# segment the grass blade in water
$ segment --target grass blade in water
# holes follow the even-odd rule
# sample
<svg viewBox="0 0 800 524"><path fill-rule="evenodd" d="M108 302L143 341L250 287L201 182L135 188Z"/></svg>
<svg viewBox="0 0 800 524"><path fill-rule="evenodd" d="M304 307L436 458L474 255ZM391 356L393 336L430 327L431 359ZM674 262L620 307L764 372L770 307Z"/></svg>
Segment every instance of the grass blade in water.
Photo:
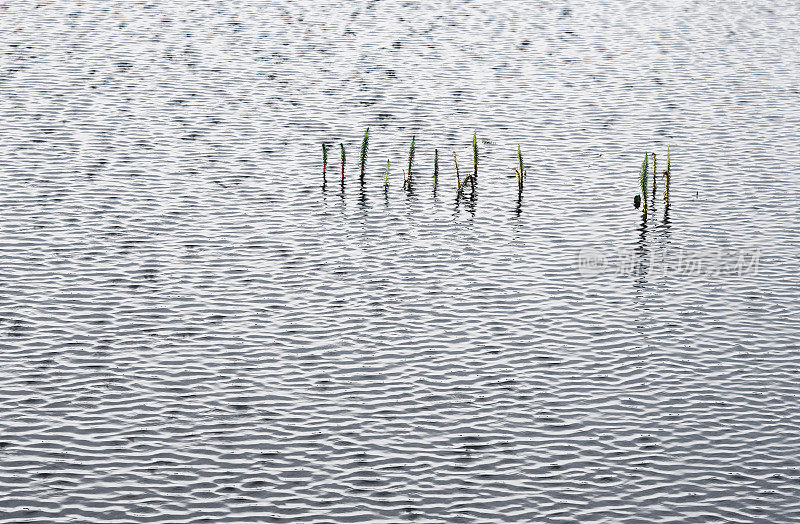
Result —
<svg viewBox="0 0 800 524"><path fill-rule="evenodd" d="M645 153L643 162L641 167L640 174L640 179L641 199L643 207L643 213L647 214L647 188L648 166L648 157L647 153Z"/></svg>
<svg viewBox="0 0 800 524"><path fill-rule="evenodd" d="M438 174L439 170L438 161L438 149L435 149L434 162L434 176L433 174L434 182L434 186L436 186L438 182Z"/></svg>
<svg viewBox="0 0 800 524"><path fill-rule="evenodd" d="M473 136L472 144L473 150L473 156L474 168L473 177L477 177L478 163L478 159L477 134L477 130L475 130Z"/></svg>
<svg viewBox="0 0 800 524"><path fill-rule="evenodd" d="M327 158L327 145L324 143L322 143L323 161L323 178L324 180L326 176Z"/></svg>
<svg viewBox="0 0 800 524"><path fill-rule="evenodd" d="M667 168L664 172L665 181L664 198L665 206L669 208L669 196L670 176L671 176L670 169L670 151L668 145L667 162Z"/></svg>
<svg viewBox="0 0 800 524"><path fill-rule="evenodd" d="M362 142L360 158L360 180L363 185L364 179L365 168L368 150L369 135L369 128L367 128Z"/></svg>
<svg viewBox="0 0 800 524"><path fill-rule="evenodd" d="M651 153L653 165L653 175L652 194L651 201L654 207L655 205L655 201L657 185L656 176L656 154L653 152Z"/></svg>
<svg viewBox="0 0 800 524"><path fill-rule="evenodd" d="M346 159L345 148L343 144L344 143L340 143L341 153L341 177L342 183L344 183L345 175L345 169Z"/></svg>
<svg viewBox="0 0 800 524"><path fill-rule="evenodd" d="M415 149L415 136L412 136L411 147L410 145L408 164L408 170L406 182L406 187L411 190L412 180L412 165L414 157Z"/></svg>
<svg viewBox="0 0 800 524"><path fill-rule="evenodd" d="M459 191L461 186L461 183L459 171L457 160L456 153L457 152L453 151L453 155L455 166L457 178L457 191Z"/></svg>

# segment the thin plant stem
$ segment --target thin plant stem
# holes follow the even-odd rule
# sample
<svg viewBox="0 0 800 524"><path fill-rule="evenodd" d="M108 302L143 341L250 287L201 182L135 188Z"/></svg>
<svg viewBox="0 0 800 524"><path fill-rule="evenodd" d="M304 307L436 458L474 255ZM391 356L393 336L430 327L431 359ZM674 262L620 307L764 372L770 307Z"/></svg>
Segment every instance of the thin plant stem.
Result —
<svg viewBox="0 0 800 524"><path fill-rule="evenodd" d="M668 144L667 161L667 171L669 174L670 170L670 147Z"/></svg>
<svg viewBox="0 0 800 524"><path fill-rule="evenodd" d="M345 175L346 156L344 144L340 142L341 156L341 177L342 183L344 183Z"/></svg>
<svg viewBox="0 0 800 524"><path fill-rule="evenodd" d="M367 157L369 140L369 128L367 128L364 137L362 141L360 159L360 178L362 185L364 182L364 178L366 161Z"/></svg>
<svg viewBox="0 0 800 524"><path fill-rule="evenodd" d="M656 176L657 171L656 170L656 155L653 151L651 154L653 165L653 174L652 197L652 202L655 206L655 201L657 185Z"/></svg>
<svg viewBox="0 0 800 524"><path fill-rule="evenodd" d="M664 197L665 207L669 207L670 204L669 199L669 190L671 173L670 172L670 153L669 146L668 144L667 161L667 168L664 172L665 182Z"/></svg>
<svg viewBox="0 0 800 524"><path fill-rule="evenodd" d="M474 168L473 177L477 178L478 162L478 158L477 135L477 130L475 130L473 136L472 144L473 152L473 156Z"/></svg>
<svg viewBox="0 0 800 524"><path fill-rule="evenodd" d="M433 177L434 179L434 187L437 185L438 181L438 174L439 170L438 161L438 149L435 149L434 162L434 173Z"/></svg>
<svg viewBox="0 0 800 524"><path fill-rule="evenodd" d="M647 188L648 166L648 157L647 153L645 153L643 162L641 167L640 174L640 181L643 212L646 216L647 210Z"/></svg>
<svg viewBox="0 0 800 524"><path fill-rule="evenodd" d="M408 165L408 170L406 184L407 188L411 190L412 180L412 167L415 151L415 136L412 136L412 139L409 152Z"/></svg>
<svg viewBox="0 0 800 524"><path fill-rule="evenodd" d="M518 189L521 194L523 187L523 180L526 175L526 171L524 171L522 155L520 146L518 144L518 149L517 154L519 166L518 169L516 167L514 170L517 175L518 185Z"/></svg>
<svg viewBox="0 0 800 524"><path fill-rule="evenodd" d="M323 161L323 178L324 180L326 176L327 160L327 145L323 141L322 145Z"/></svg>
<svg viewBox="0 0 800 524"><path fill-rule="evenodd" d="M458 165L457 160L456 153L457 152L453 151L453 155L455 166L457 177L457 190L459 190L461 186L461 182Z"/></svg>

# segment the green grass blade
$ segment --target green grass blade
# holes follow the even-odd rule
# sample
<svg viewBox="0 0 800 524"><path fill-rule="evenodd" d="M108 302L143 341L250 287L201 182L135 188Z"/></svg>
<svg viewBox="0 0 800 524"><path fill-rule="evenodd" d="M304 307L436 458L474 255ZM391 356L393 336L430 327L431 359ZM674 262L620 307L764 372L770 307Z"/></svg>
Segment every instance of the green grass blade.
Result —
<svg viewBox="0 0 800 524"><path fill-rule="evenodd" d="M646 213L647 207L647 188L648 166L648 157L647 153L645 153L643 162L641 167L640 176L641 195L642 199L643 209Z"/></svg>
<svg viewBox="0 0 800 524"><path fill-rule="evenodd" d="M323 177L325 177L327 164L327 146L323 141L322 145L323 161Z"/></svg>
<svg viewBox="0 0 800 524"><path fill-rule="evenodd" d="M671 173L670 170L670 150L668 145L667 162L667 168L665 172L664 171L665 181L664 198L665 206L669 208L669 190Z"/></svg>
<svg viewBox="0 0 800 524"><path fill-rule="evenodd" d="M457 152L453 151L453 155L455 166L457 177L457 190L460 190L461 183L458 165L457 160L456 153Z"/></svg>
<svg viewBox="0 0 800 524"><path fill-rule="evenodd" d="M435 149L434 162L434 183L435 185L438 181L438 174L439 170L438 161L438 149Z"/></svg>
<svg viewBox="0 0 800 524"><path fill-rule="evenodd" d="M407 181L406 185L409 190L411 188L412 180L412 165L414 157L415 151L415 136L412 136L411 147L410 145L408 164L408 168Z"/></svg>
<svg viewBox="0 0 800 524"><path fill-rule="evenodd" d="M360 159L360 173L361 181L363 184L364 178L365 168L368 150L369 136L369 128L367 128L364 137L362 141Z"/></svg>
<svg viewBox="0 0 800 524"><path fill-rule="evenodd" d="M346 158L345 148L343 143L340 143L341 155L341 173L342 181L344 181Z"/></svg>
<svg viewBox="0 0 800 524"><path fill-rule="evenodd" d="M477 135L477 130L475 130L473 136L472 145L473 149L473 153L474 171L473 176L477 176L478 162L478 158Z"/></svg>

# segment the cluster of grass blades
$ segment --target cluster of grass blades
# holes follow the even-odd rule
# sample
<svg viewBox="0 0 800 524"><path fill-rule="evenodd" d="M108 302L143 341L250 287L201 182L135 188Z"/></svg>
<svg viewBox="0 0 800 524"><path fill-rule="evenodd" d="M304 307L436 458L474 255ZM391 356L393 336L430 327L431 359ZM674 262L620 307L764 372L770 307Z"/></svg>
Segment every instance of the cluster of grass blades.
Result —
<svg viewBox="0 0 800 524"><path fill-rule="evenodd" d="M648 207L647 191L648 187L648 154L646 151L640 170L639 178L640 180L640 194L635 195L634 200L634 208L642 207L643 216L647 217ZM664 203L666 208L670 206L669 197L670 175L670 151L668 145L667 156L667 168L663 173L663 177L665 181L664 194ZM655 204L657 185L656 153L649 153L652 159L653 167L652 166L653 173L652 194L650 202L653 207Z"/></svg>
<svg viewBox="0 0 800 524"><path fill-rule="evenodd" d="M473 171L461 179L456 152L453 152L453 156L457 179L456 190L457 197L461 195L468 184L474 190L476 185L479 161L477 130L474 130L472 140ZM413 165L416 149L415 136L412 136L408 157L408 169L403 171L403 189L412 190L414 178L413 173ZM367 166L367 160L369 149L369 127L367 127L361 143L360 156L360 183L364 185ZM514 168L517 178L518 192L522 193L527 174L525 170L520 146L518 144L517 153L518 167ZM438 185L439 169L439 151L435 148L434 153L433 189L435 194ZM340 143L341 163L341 181L343 188L345 181L346 152L344 143ZM327 170L329 143L322 142L323 162L323 181L325 181ZM390 161L387 159L386 169L384 173L384 188L388 188L389 182ZM492 144L489 140L481 139L483 143Z"/></svg>
<svg viewBox="0 0 800 524"><path fill-rule="evenodd" d="M645 152L639 175L640 192L634 196L634 208L642 208L643 217L647 217L649 207L654 207L656 198L657 186L657 163L656 152ZM468 184L475 190L478 170L479 158L477 130L474 130L472 140L473 172L461 179L456 151L452 151L456 175L456 197L460 197ZM403 188L410 191L413 183L413 163L415 155L415 136L412 136L408 157L408 170L403 172L404 179ZM527 176L527 172L524 168L521 146L517 146L517 157L518 167L513 168L517 180L518 192L521 197ZM362 186L365 181L366 165L369 146L369 126L362 139L360 159L360 179ZM663 172L664 186L664 196L665 212L670 206L669 193L671 178L670 147L667 146L667 167ZM438 183L439 169L439 156L438 149L434 150L433 190L435 195ZM322 142L322 165L323 185L325 182L327 169L329 144ZM345 176L346 154L344 143L340 143L341 159L341 183L344 190ZM652 195L648 204L648 189L649 161L652 157L652 168L653 174ZM384 175L384 188L388 189L389 183L390 161L388 158ZM485 143L493 143L487 140L481 139Z"/></svg>

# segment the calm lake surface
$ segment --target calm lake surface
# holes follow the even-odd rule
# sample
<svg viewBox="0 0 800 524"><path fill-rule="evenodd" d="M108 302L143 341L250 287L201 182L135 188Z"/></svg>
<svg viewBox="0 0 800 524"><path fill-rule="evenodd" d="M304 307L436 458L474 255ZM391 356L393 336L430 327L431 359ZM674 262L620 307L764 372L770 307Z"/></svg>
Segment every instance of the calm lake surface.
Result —
<svg viewBox="0 0 800 524"><path fill-rule="evenodd" d="M61 1L37 3L11 0L0 11L0 523L376 522L787 523L800 521L800 109L800 8L795 1L688 2L360 1ZM632 204L644 151L657 153L657 187L646 218ZM477 188L456 200L453 150L463 173L470 171L472 131L477 130L480 159ZM368 125L371 139L364 186L358 182L358 147ZM411 136L415 136L414 188L401 187ZM520 145L528 175L521 200L513 171ZM663 201L667 146L671 165L670 208ZM326 184L322 176L322 141L332 144ZM347 146L346 182L340 185L339 142ZM433 191L433 150L439 149L439 182ZM392 160L388 187L382 188L386 159Z"/></svg>

